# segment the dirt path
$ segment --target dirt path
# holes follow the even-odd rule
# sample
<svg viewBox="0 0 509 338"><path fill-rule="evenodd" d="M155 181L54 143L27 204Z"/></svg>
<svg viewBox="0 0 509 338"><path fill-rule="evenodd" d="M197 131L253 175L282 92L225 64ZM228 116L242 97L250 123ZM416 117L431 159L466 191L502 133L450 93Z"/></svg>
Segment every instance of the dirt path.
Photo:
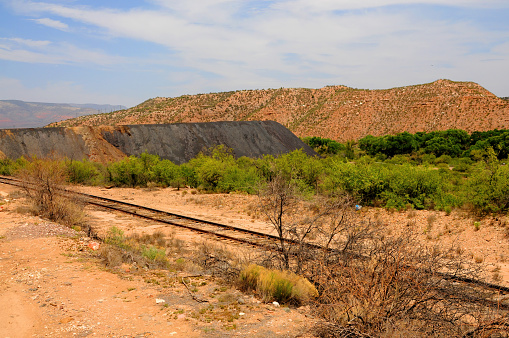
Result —
<svg viewBox="0 0 509 338"><path fill-rule="evenodd" d="M210 276L194 277L190 279L196 287L194 296L207 302L201 303L194 300L182 284L167 271L128 271L109 271L98 259L96 253L88 248L89 239L71 229L31 216L20 214L15 211L21 204L8 196L15 189L0 184L3 202L0 214L0 314L0 337L203 337L245 336L250 337L294 337L308 329L314 321L305 316L306 309L285 308L263 303L250 295L246 295L231 287L222 284ZM125 224L122 215L103 215L108 226L112 221ZM138 224L135 218L126 223ZM94 220L100 223L100 217Z"/></svg>

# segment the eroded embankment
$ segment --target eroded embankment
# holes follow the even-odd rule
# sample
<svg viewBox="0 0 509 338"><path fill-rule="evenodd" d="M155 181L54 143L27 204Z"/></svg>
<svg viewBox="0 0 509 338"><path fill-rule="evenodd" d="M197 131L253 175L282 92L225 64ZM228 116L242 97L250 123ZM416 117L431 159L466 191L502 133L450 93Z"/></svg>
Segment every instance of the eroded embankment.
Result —
<svg viewBox="0 0 509 338"><path fill-rule="evenodd" d="M144 152L158 155L164 159L168 159L177 164L187 162L205 149L221 144L233 149L235 156L260 157L267 154L274 155L290 152L297 149L303 149L307 154L314 155L313 151L291 132L280 124L272 121L245 121L238 122L189 123L156 125L143 125L58 128L45 128L0 130L0 152L13 159L23 156L36 156L41 158L52 157L65 157L75 160L89 159L93 161L104 162L120 159L125 156L138 155Z"/></svg>

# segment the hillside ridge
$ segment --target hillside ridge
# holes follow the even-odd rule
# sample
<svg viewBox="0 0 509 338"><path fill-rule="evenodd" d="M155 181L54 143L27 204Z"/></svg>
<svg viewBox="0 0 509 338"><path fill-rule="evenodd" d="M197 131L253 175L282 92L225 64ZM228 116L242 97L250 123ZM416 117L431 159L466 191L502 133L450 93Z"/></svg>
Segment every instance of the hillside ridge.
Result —
<svg viewBox="0 0 509 338"><path fill-rule="evenodd" d="M356 89L340 85L323 87L319 89L297 88L288 88L235 91L181 96L173 98L157 97L146 101L132 108L105 114L90 115L51 124L50 126L85 126L193 122L274 120L287 127L299 137L318 136L343 141L359 139L367 135L378 136L406 131L411 132L456 129L462 129L470 132L497 129L509 129L509 102L496 96L481 86L473 82L458 82L442 79L430 83L385 89Z"/></svg>
<svg viewBox="0 0 509 338"><path fill-rule="evenodd" d="M29 128L42 127L50 123L89 114L96 114L101 111L111 111L124 108L124 106L104 104L89 104L57 103L32 102L17 100L0 100L0 129L13 128Z"/></svg>

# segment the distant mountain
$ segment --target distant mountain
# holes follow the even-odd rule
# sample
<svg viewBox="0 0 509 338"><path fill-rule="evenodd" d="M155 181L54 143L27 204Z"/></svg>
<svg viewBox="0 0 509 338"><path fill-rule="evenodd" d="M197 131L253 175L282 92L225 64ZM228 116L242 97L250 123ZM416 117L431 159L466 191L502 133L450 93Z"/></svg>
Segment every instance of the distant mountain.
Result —
<svg viewBox="0 0 509 338"><path fill-rule="evenodd" d="M0 100L0 129L15 128L27 128L42 127L51 123L86 115L111 112L118 110L127 108L119 105L78 104L70 104L28 102L17 100Z"/></svg>
<svg viewBox="0 0 509 338"><path fill-rule="evenodd" d="M255 90L244 90L209 94L187 95L174 98L157 97L146 101L132 108L107 114L81 117L54 124L60 126L150 124L190 122L273 120L282 124L300 137L311 136L318 136L341 141L356 140L368 135L378 136L406 131L411 132L453 129L462 129L470 132L497 129L509 129L509 102L496 96L478 84L471 82L458 82L447 80L438 80L431 83L381 90L356 89L344 86L328 86L320 89L290 88Z"/></svg>

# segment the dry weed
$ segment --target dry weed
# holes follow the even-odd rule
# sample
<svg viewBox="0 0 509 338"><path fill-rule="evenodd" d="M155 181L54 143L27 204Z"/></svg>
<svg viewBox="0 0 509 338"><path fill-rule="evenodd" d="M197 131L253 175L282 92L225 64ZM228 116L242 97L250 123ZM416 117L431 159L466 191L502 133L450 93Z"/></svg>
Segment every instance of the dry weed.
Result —
<svg viewBox="0 0 509 338"><path fill-rule="evenodd" d="M17 174L23 181L23 188L30 203L29 209L31 213L47 218L51 220L71 227L75 226L84 229L90 234L91 230L84 223L83 203L78 199L65 194L64 188L67 180L67 173L63 164L57 161L47 160L31 159L29 164Z"/></svg>
<svg viewBox="0 0 509 338"><path fill-rule="evenodd" d="M417 216L417 212L413 209L411 209L411 210L407 212L407 218L415 218Z"/></svg>

